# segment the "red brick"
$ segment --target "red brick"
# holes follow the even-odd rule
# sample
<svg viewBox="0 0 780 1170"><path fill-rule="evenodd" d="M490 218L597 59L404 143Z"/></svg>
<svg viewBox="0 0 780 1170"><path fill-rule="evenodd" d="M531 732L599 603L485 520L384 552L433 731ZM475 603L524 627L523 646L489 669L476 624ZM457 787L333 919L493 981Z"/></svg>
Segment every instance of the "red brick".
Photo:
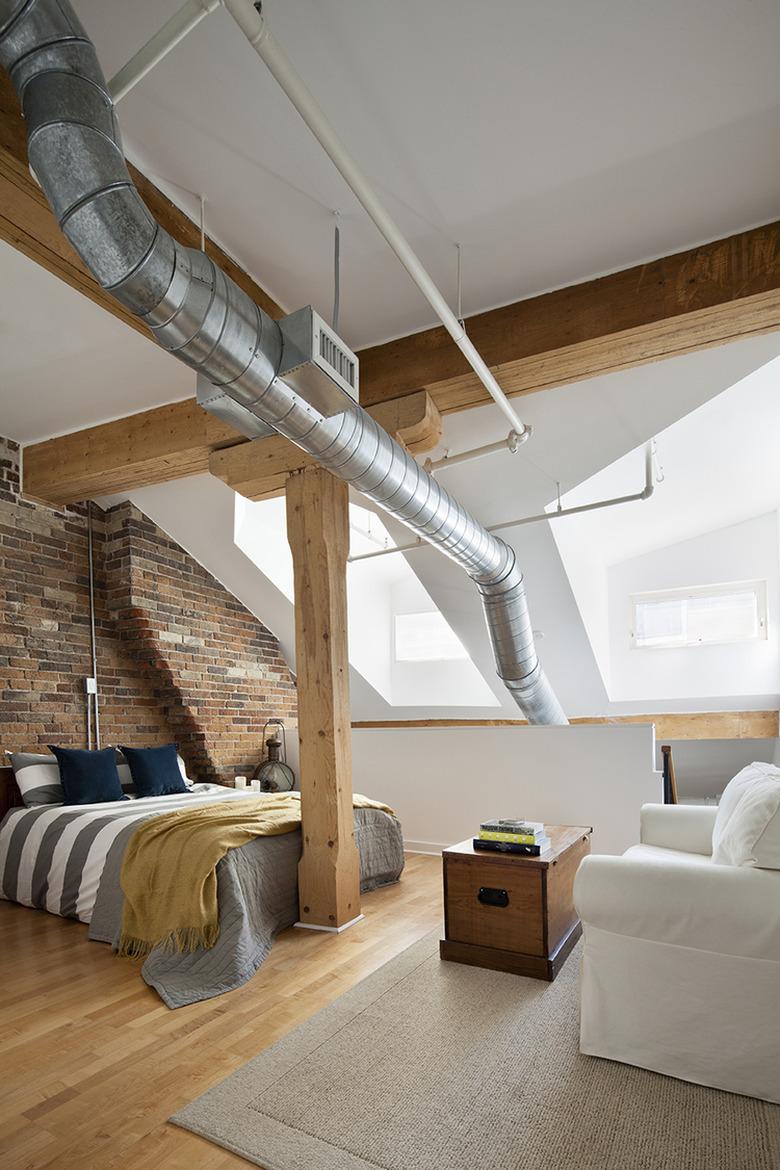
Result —
<svg viewBox="0 0 780 1170"><path fill-rule="evenodd" d="M102 743L150 744L177 741L193 776L204 779L251 771L261 759L261 727L270 717L283 718L293 735L297 717L295 685L275 637L197 562L132 505L125 503L104 513L93 505L98 665ZM83 678L91 672L89 632L86 507L79 505L56 512L19 500L18 446L0 438L0 603L8 619L0 628L0 664L8 700L0 704L0 746L8 750L36 749L53 741L85 747L86 709ZM163 634L180 636L181 641L168 641ZM43 627L56 621L58 629Z"/></svg>

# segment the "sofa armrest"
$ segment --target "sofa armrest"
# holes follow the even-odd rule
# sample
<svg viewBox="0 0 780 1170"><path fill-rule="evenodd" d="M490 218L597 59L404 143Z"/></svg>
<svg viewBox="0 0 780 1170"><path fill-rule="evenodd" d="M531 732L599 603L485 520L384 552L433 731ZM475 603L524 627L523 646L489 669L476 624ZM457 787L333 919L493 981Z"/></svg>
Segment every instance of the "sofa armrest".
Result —
<svg viewBox="0 0 780 1170"><path fill-rule="evenodd" d="M640 814L640 843L681 851L709 855L712 851L712 834L717 814L717 806L644 804Z"/></svg>
<svg viewBox="0 0 780 1170"><path fill-rule="evenodd" d="M638 858L594 855L583 859L576 877L574 891L575 905L586 931L589 925L620 935L714 952L780 961L780 872L747 867L720 866L704 860L700 864L682 860L659 861Z"/></svg>

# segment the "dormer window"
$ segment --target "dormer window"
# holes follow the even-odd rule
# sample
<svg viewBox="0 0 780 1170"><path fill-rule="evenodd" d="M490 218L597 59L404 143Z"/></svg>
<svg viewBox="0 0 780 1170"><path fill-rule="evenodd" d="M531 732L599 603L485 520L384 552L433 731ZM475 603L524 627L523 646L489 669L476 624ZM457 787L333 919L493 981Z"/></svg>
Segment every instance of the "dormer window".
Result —
<svg viewBox="0 0 780 1170"><path fill-rule="evenodd" d="M706 645L748 642L767 638L766 581L748 581L636 594L631 598L632 612L631 640L635 648L685 648Z"/></svg>

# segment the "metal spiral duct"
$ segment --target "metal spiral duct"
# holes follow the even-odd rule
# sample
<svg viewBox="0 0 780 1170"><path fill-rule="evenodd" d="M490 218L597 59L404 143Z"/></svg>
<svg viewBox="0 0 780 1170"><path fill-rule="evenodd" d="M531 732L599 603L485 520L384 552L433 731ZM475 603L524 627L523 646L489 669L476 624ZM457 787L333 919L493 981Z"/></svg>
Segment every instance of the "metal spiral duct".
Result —
<svg viewBox="0 0 780 1170"><path fill-rule="evenodd" d="M127 170L112 102L94 49L67 0L0 0L0 64L8 70L21 102L27 125L29 160L64 233L101 285L148 325L159 344L224 391L235 402L279 432L450 557L472 577L481 593L499 675L531 723L564 724L568 722L541 668L535 650L523 582L512 548L489 533L357 404L327 419L277 376L281 354L280 327L202 252L180 246L152 217L135 188Z"/></svg>

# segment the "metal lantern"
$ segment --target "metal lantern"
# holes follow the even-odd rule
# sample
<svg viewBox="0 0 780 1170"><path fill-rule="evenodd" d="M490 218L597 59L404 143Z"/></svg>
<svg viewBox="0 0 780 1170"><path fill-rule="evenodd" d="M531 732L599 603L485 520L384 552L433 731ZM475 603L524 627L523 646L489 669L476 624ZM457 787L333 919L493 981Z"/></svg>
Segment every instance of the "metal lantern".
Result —
<svg viewBox="0 0 780 1170"><path fill-rule="evenodd" d="M293 771L286 762L286 731L283 721L279 719L271 719L266 722L263 731L263 742L267 751L267 758L259 765L254 774L254 778L260 781L260 787L262 792L283 792L293 790L295 782L295 776ZM279 727L282 737L281 741L276 734L270 739L266 741L266 731L269 726Z"/></svg>

